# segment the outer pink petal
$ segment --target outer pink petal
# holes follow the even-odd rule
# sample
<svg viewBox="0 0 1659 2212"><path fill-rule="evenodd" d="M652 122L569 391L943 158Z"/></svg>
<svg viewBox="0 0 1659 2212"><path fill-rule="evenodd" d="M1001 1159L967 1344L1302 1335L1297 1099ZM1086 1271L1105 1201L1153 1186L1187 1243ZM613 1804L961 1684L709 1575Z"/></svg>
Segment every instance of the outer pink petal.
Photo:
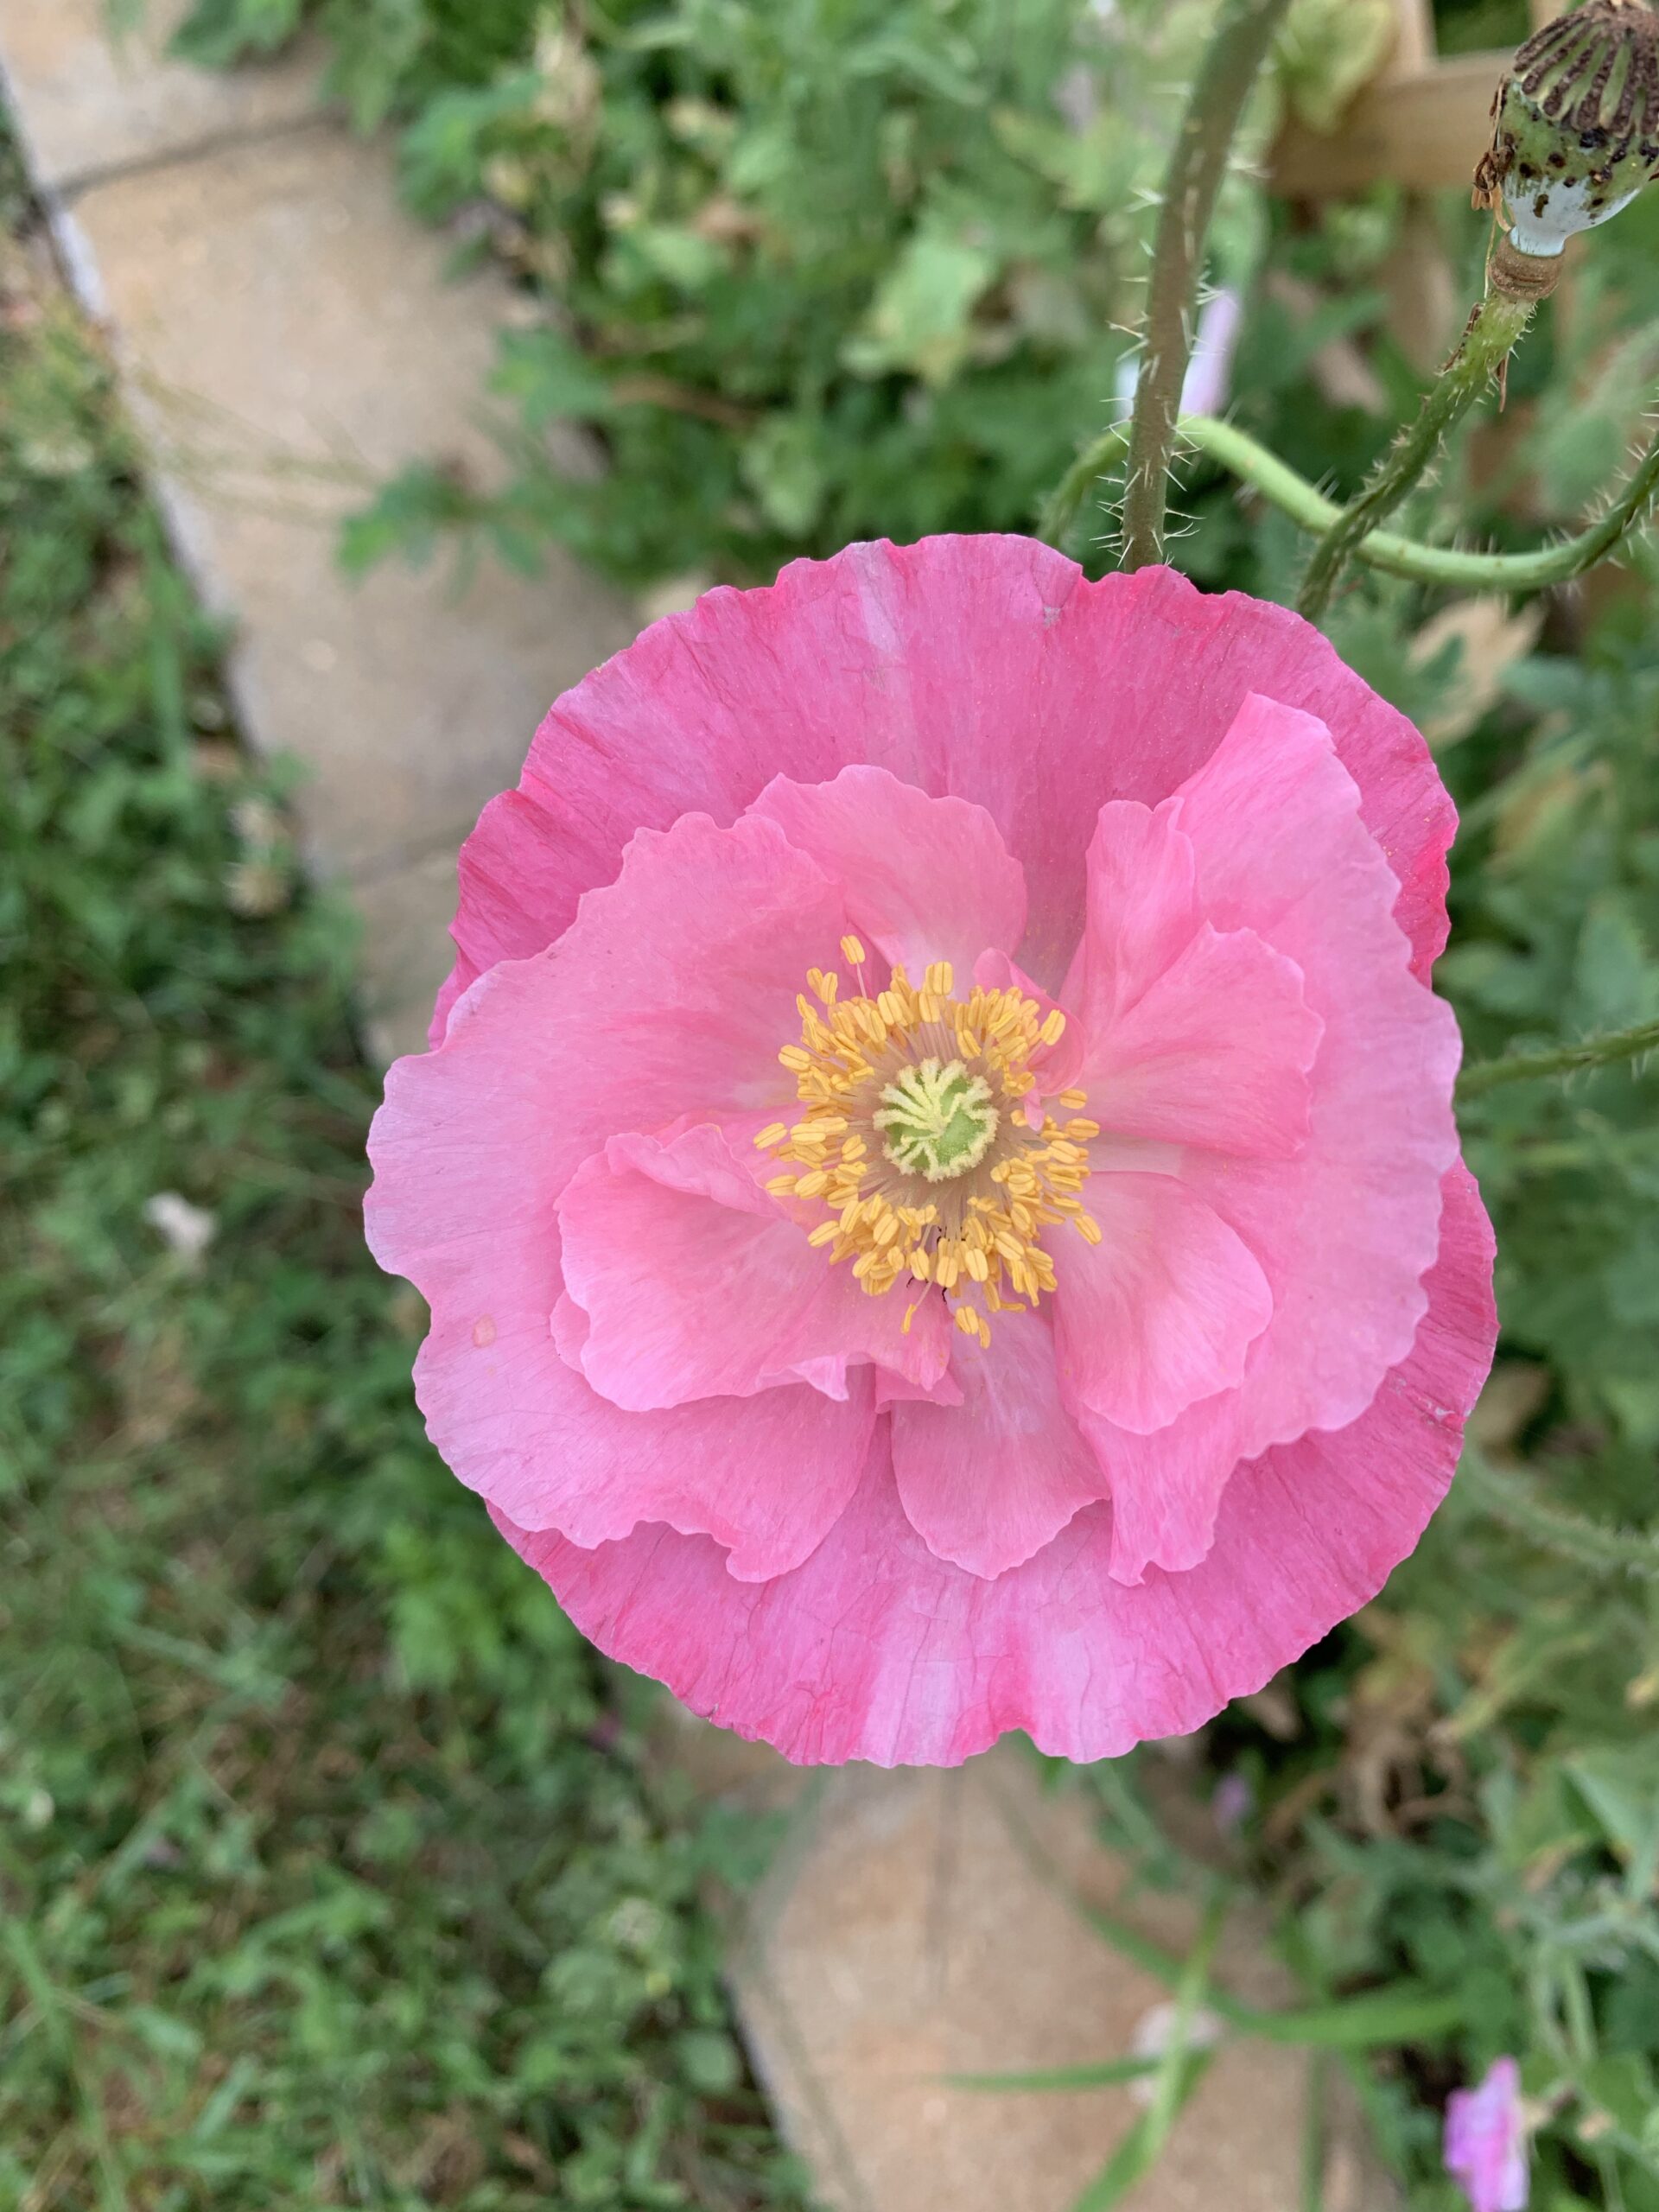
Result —
<svg viewBox="0 0 1659 2212"><path fill-rule="evenodd" d="M937 1560L907 1523L878 1441L859 1495L817 1551L794 1573L760 1585L734 1580L715 1544L653 1529L590 1552L499 1519L507 1537L548 1580L575 1622L610 1655L663 1679L695 1710L804 1763L957 1764L1012 1729L1027 1729L1045 1752L1083 1761L1122 1754L1137 1741L1191 1732L1236 1696L1252 1692L1374 1595L1417 1539L1452 1476L1465 1417L1488 1371L1495 1335L1491 1233L1471 1180L1459 1166L1447 1175L1443 1250L1430 1278L1431 1305L1411 1351L1355 1424L1268 1453L1228 1485L1213 1549L1202 1565L1125 1589L1109 1574L1110 1507L1086 1510L1027 1564L989 1581Z"/></svg>
<svg viewBox="0 0 1659 2212"><path fill-rule="evenodd" d="M1359 795L1320 723L1266 700L1251 700L1216 754L1181 792L1178 818L1197 855L1198 899L1217 928L1254 928L1300 969L1306 1002L1325 1024L1312 1077L1310 1130L1306 1147L1291 1162L1231 1159L1195 1149L1185 1154L1180 1173L1238 1232L1263 1265L1275 1295L1273 1321L1253 1347L1238 1402L1238 1455L1244 1458L1313 1427L1341 1427L1357 1416L1411 1344L1427 1300L1421 1280L1439 1246L1441 1179L1459 1151L1451 1099L1460 1048L1453 1016L1409 970L1408 949L1392 916L1397 893L1390 870L1358 817Z"/></svg>
<svg viewBox="0 0 1659 2212"><path fill-rule="evenodd" d="M893 1410L893 1460L899 1496L909 1521L934 1554L982 1577L995 1577L1033 1557L1084 1507L1105 1496L1105 1485L1094 1456L1061 1403L1052 1337L1044 1318L1007 1311L996 1318L988 1349L966 1347L953 1363L963 1402L957 1407L921 1402L899 1402Z"/></svg>
<svg viewBox="0 0 1659 2212"><path fill-rule="evenodd" d="M524 1529L556 1529L576 1544L588 1547L628 1536L642 1522L656 1522L730 1547L727 1571L741 1579L766 1580L797 1567L821 1541L858 1486L875 1416L871 1370L854 1370L840 1402L802 1383L743 1398L709 1399L670 1411L628 1414L607 1402L559 1355L543 1315L523 1310L491 1318L486 1329L453 1311L437 1315L416 1367L416 1389L431 1440L459 1477Z"/></svg>
<svg viewBox="0 0 1659 2212"><path fill-rule="evenodd" d="M435 1037L457 995L488 966L538 950L569 926L582 893L613 879L630 836L697 809L730 823L779 772L804 784L827 780L846 766L869 761L934 795L953 792L988 809L1026 871L1033 900L1022 965L1056 988L1082 931L1084 849L1100 806L1122 798L1156 805L1214 752L1247 694L1256 690L1321 717L1361 791L1363 816L1401 883L1397 913L1422 975L1445 940L1445 862L1454 815L1421 737L1294 613L1237 594L1207 595L1164 569L1086 582L1072 563L1027 538L987 536L852 546L830 562L792 563L768 591L711 591L687 614L666 618L557 702L537 734L518 791L491 803L461 855L457 969L445 992Z"/></svg>
<svg viewBox="0 0 1659 2212"><path fill-rule="evenodd" d="M1249 929L1218 932L1206 921L1173 962L1126 1010L1087 1030L1077 1081L1088 1092L1088 1113L1113 1134L1202 1147L1243 1157L1294 1159L1306 1143L1309 1122L1309 1081L1325 1025L1306 1002L1300 969Z"/></svg>
<svg viewBox="0 0 1659 2212"><path fill-rule="evenodd" d="M1083 1195L1103 1234L1099 1245L1051 1238L1059 1284L1054 1300L1056 1346L1061 1381L1071 1400L1136 1433L1161 1428L1191 1404L1239 1382L1249 1348L1273 1315L1273 1294L1258 1262L1236 1232L1180 1180L1167 1175L1117 1173L1092 1175Z"/></svg>
<svg viewBox="0 0 1659 2212"><path fill-rule="evenodd" d="M589 1323L581 1357L587 1380L615 1405L639 1413L715 1396L745 1396L800 1378L839 1398L847 1393L849 1361L877 1361L926 1388L943 1373L949 1354L949 1332L938 1299L925 1300L906 1334L903 1294L869 1297L845 1267L832 1267L785 1209L758 1185L754 1155L741 1157L718 1128L700 1124L666 1144L649 1136L617 1136L572 1177L559 1202L565 1283Z"/></svg>
<svg viewBox="0 0 1659 2212"><path fill-rule="evenodd" d="M1026 927L1027 896L1023 870L1007 851L995 822L983 809L953 798L933 798L877 767L846 767L834 780L809 786L779 776L766 787L749 812L777 822L795 848L809 854L844 887L848 912L855 931L868 936L887 963L904 964L916 983L930 961L949 959L965 984L976 956L988 948L1007 950L1019 943Z"/></svg>

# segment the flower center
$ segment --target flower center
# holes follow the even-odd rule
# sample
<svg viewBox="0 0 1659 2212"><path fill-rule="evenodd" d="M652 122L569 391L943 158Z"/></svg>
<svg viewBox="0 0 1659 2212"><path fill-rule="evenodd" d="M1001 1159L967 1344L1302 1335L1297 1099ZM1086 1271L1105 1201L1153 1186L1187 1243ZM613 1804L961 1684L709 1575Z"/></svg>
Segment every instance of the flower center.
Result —
<svg viewBox="0 0 1659 2212"><path fill-rule="evenodd" d="M933 1287L956 1305L956 1325L988 1344L988 1316L1020 1300L1034 1308L1057 1280L1043 1234L1069 1219L1090 1243L1101 1237L1079 1195L1090 1172L1088 1144L1099 1125L1075 1116L1087 1102L1081 1090L1063 1090L1050 1102L1072 1117L1062 1121L1033 1102L1033 1057L1059 1041L1065 1018L1017 989L976 988L958 999L950 963L931 964L918 988L897 966L885 990L865 989L865 948L850 936L841 947L859 982L858 995L842 999L838 975L813 969L800 997L801 1040L784 1046L779 1058L796 1078L801 1119L762 1129L755 1143L792 1167L767 1182L775 1195L819 1203L826 1216L808 1234L834 1264L847 1259L867 1293L880 1296L902 1281L918 1287L903 1323L907 1331L921 1298Z"/></svg>
<svg viewBox="0 0 1659 2212"><path fill-rule="evenodd" d="M995 1140L1001 1119L984 1077L970 1073L960 1058L944 1065L932 1057L908 1067L880 1091L880 1109L871 1116L874 1127L884 1133L883 1155L895 1166L934 1183L950 1179L977 1166Z"/></svg>

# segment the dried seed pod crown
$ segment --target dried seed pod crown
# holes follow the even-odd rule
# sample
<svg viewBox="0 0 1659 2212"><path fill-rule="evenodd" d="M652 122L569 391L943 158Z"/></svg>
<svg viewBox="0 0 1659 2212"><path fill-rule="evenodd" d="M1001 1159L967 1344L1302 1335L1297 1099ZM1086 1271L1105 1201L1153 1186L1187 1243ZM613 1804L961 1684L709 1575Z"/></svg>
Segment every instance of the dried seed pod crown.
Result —
<svg viewBox="0 0 1659 2212"><path fill-rule="evenodd" d="M1494 97L1494 138L1475 172L1475 205L1508 210L1510 245L1520 254L1548 259L1560 256L1567 238L1605 221L1622 209L1659 168L1659 15L1643 0L1586 0L1586 5L1547 24L1522 46Z"/></svg>

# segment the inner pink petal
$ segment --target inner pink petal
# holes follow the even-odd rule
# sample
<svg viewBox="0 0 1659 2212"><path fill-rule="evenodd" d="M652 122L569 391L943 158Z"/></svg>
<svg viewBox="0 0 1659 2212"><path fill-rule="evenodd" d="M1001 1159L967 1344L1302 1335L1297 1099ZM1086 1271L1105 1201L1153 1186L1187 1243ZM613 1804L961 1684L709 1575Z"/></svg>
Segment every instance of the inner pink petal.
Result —
<svg viewBox="0 0 1659 2212"><path fill-rule="evenodd" d="M1125 1011L1109 1012L1086 1032L1078 1081L1087 1092L1089 1115L1114 1134L1201 1147L1248 1157L1293 1159L1305 1145L1309 1125L1309 1082L1324 1025L1306 1002L1300 969L1249 930L1217 931L1206 921Z"/></svg>
<svg viewBox="0 0 1659 2212"><path fill-rule="evenodd" d="M625 1413L594 1390L569 1357L586 1335L586 1316L565 1298L556 1340L536 1312L503 1312L486 1333L466 1314L437 1316L416 1365L416 1390L432 1440L463 1481L524 1529L552 1529L587 1548L626 1537L643 1522L660 1522L686 1535L706 1535L728 1549L727 1570L741 1580L766 1580L802 1564L830 1530L857 1487L876 1414L872 1370L853 1370L839 1402L802 1382L744 1397L710 1398L656 1413Z"/></svg>
<svg viewBox="0 0 1659 2212"><path fill-rule="evenodd" d="M1196 888L1196 863L1191 842L1179 827L1173 802L1154 807L1122 799L1101 807L1088 849L1084 926L1061 995L1091 1037L1101 1033L1169 968L1192 937L1203 916Z"/></svg>
<svg viewBox="0 0 1659 2212"><path fill-rule="evenodd" d="M717 1395L743 1396L798 1379L837 1397L846 1395L848 1363L872 1360L928 1388L943 1374L949 1351L949 1325L938 1297L919 1300L906 1333L905 1291L874 1298L808 1243L800 1224L755 1180L767 1163L736 1151L721 1129L704 1123L665 1143L652 1136L616 1136L578 1170L559 1202L566 1287L589 1321L581 1361L589 1382L618 1407L645 1411Z"/></svg>
<svg viewBox="0 0 1659 2212"><path fill-rule="evenodd" d="M1142 1581L1148 1566L1176 1573L1196 1567L1210 1552L1224 1491L1241 1464L1242 1427L1237 1391L1224 1391L1194 1402L1154 1433L1138 1433L1077 1404L1072 1410L1103 1474L1111 1501L1109 1572L1114 1580L1131 1586Z"/></svg>
<svg viewBox="0 0 1659 2212"><path fill-rule="evenodd" d="M957 1352L953 1370L963 1395L959 1407L910 1401L893 1406L893 1459L899 1497L909 1521L935 1554L977 1575L994 1578L1030 1559L1082 1509L1106 1494L1100 1467L1061 1402L1052 1333L1042 1316L1010 1311L997 1315L988 1349L972 1342Z"/></svg>
<svg viewBox="0 0 1659 2212"><path fill-rule="evenodd" d="M1217 751L1178 796L1179 825L1193 843L1201 904L1218 930L1253 929L1300 969L1306 1002L1325 1025L1311 1081L1308 1143L1293 1161L1231 1158L1194 1149L1185 1155L1180 1173L1243 1237L1275 1287L1278 1310L1250 1357L1239 1404L1243 1453L1357 1418L1386 1373L1408 1350L1426 1305L1422 1280L1440 1241L1440 1180L1458 1154L1450 1098L1460 1049L1452 1014L1412 972L1408 944L1394 916L1399 885L1359 814L1359 794L1320 721L1268 700L1250 698Z"/></svg>
<svg viewBox="0 0 1659 2212"><path fill-rule="evenodd" d="M779 823L792 843L843 885L849 916L889 964L903 964L915 983L931 961L948 960L965 983L976 955L988 947L1011 951L1025 931L1027 898L1024 872L1008 853L994 820L983 808L956 797L933 797L877 766L845 767L833 780L810 785L775 777L748 811Z"/></svg>
<svg viewBox="0 0 1659 2212"><path fill-rule="evenodd" d="M1171 1175L1096 1173L1084 1188L1084 1203L1103 1232L1098 1245L1071 1235L1052 1244L1058 1281L1055 1300L1057 1352L1063 1386L1072 1399L1124 1427L1141 1433L1161 1428L1190 1404L1239 1383L1250 1344L1262 1332L1273 1313L1273 1294L1258 1261L1237 1234L1188 1185Z"/></svg>

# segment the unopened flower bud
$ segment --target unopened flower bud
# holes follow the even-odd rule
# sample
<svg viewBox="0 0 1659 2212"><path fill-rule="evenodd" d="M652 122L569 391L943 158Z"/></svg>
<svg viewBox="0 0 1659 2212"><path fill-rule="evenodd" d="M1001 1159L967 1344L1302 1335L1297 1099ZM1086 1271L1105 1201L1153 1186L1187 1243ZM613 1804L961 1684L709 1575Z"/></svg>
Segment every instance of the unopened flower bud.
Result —
<svg viewBox="0 0 1659 2212"><path fill-rule="evenodd" d="M1659 15L1643 0L1586 0L1586 5L1547 24L1522 46L1494 97L1494 139L1475 173L1474 200L1477 207L1506 206L1510 218L1509 246L1520 254L1549 260L1560 256L1568 238L1605 222L1627 205L1659 166Z"/></svg>

